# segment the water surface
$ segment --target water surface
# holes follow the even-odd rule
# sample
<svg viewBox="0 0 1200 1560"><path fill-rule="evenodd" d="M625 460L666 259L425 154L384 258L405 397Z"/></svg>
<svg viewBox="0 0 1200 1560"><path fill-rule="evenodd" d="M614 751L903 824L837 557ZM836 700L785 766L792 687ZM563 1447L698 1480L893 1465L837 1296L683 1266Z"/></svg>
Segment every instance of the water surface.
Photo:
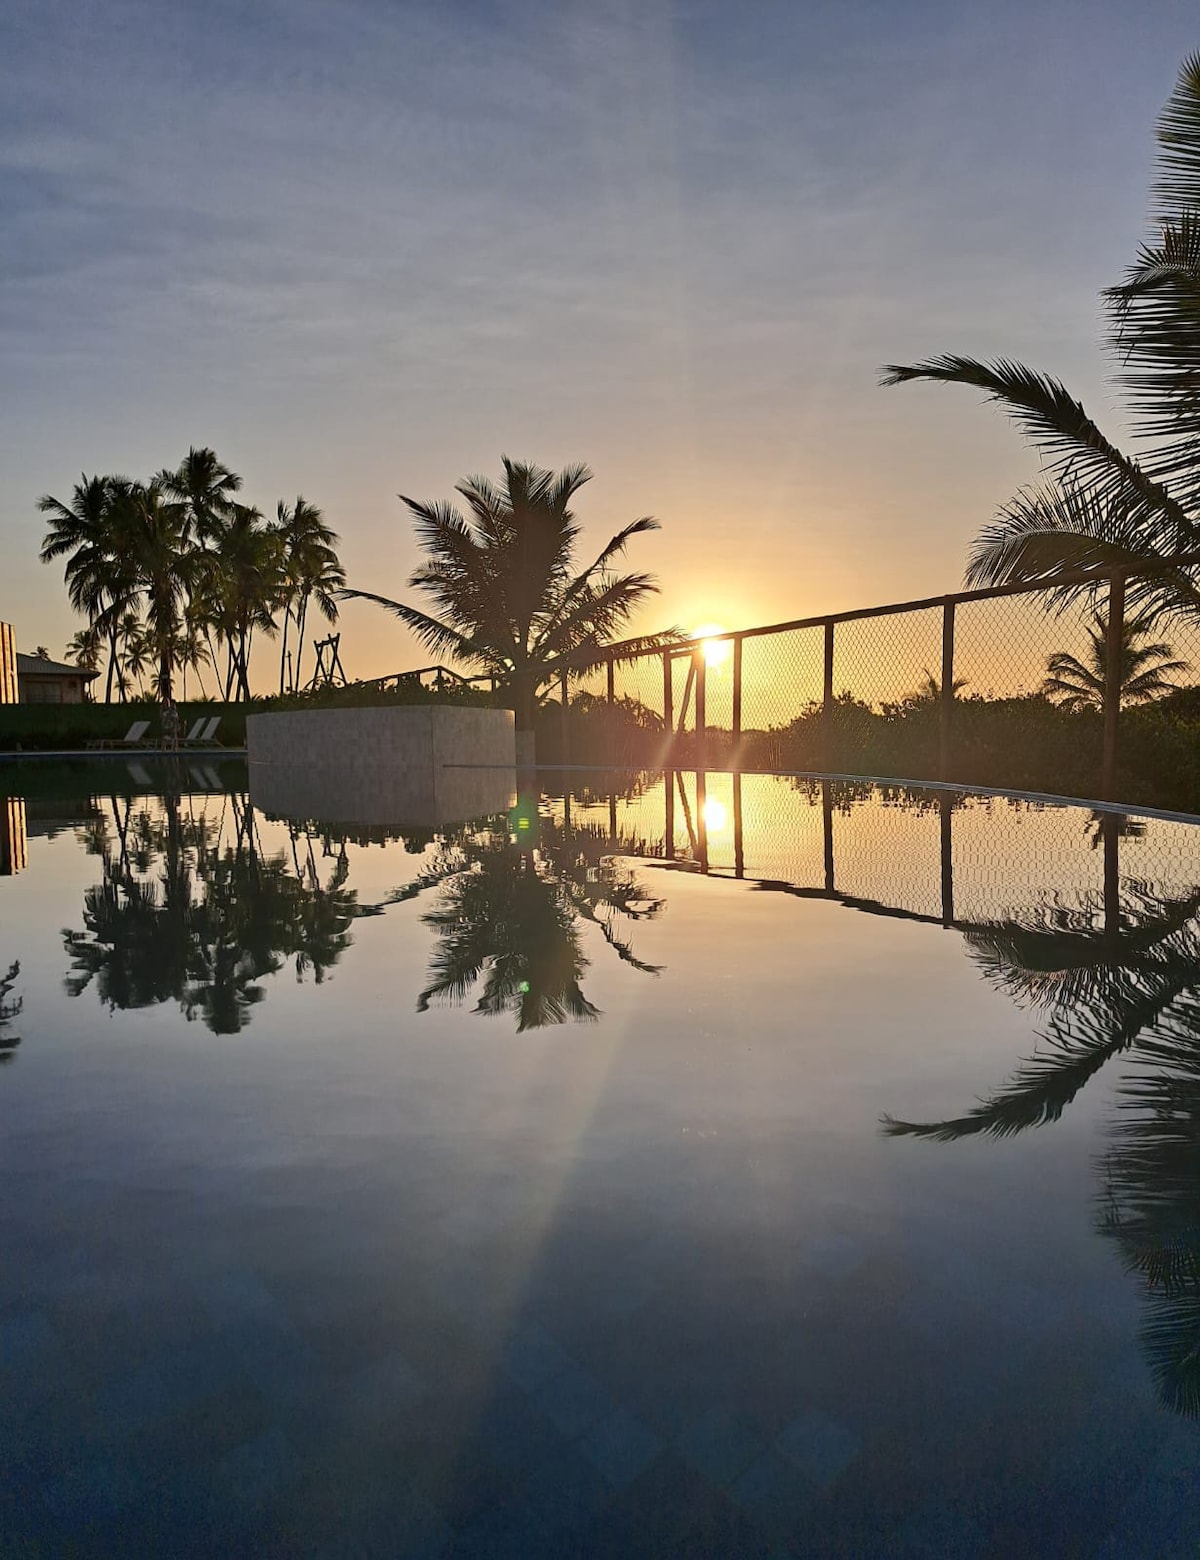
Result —
<svg viewBox="0 0 1200 1560"><path fill-rule="evenodd" d="M1200 836L1189 826L1008 802L716 776L558 778L493 818L406 835L261 816L238 766L132 767L119 759L87 767L7 766L0 902L0 1421L5 1449L0 1551L20 1555L545 1556L1195 1555L1200 1397Z"/></svg>

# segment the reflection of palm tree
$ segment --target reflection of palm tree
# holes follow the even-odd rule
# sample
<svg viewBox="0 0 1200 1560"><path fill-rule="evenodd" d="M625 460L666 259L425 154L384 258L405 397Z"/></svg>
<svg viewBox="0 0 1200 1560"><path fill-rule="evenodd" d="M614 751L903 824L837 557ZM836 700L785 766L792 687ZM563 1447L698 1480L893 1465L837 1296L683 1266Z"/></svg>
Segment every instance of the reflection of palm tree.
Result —
<svg viewBox="0 0 1200 1560"><path fill-rule="evenodd" d="M1119 1088L1118 1119L1106 1165L1106 1197L1102 1228L1118 1241L1127 1269L1141 1276L1149 1307L1141 1332L1142 1343L1163 1400L1179 1413L1200 1417L1200 1005L1191 993L1177 1003L1163 1026L1165 1034L1139 1042L1135 1066Z"/></svg>
<svg viewBox="0 0 1200 1560"><path fill-rule="evenodd" d="M99 833L95 842L105 858L103 881L85 893L83 930L63 933L72 968L65 985L73 997L92 986L108 1008L128 1009L175 1000L189 1019L199 1016L214 1033L236 1033L246 1025L251 1008L264 998L261 980L294 959L298 980L311 972L319 982L350 944L349 925L359 911L355 893L345 887L345 857L325 888L293 872L283 852L266 857L258 843L251 808L235 797L236 838L222 849L205 819L194 823L180 816L177 796L165 798L163 815L117 813L115 841Z"/></svg>
<svg viewBox="0 0 1200 1560"><path fill-rule="evenodd" d="M438 997L460 1002L482 976L484 986L474 1011L484 1014L513 1012L519 1030L597 1017L597 1008L584 996L580 982L587 963L580 943L578 919L591 920L620 958L645 973L656 974L659 968L638 960L617 922L652 918L663 908L613 856L613 840L594 828L574 828L539 816L535 804L525 799L510 818L472 826L446 839L428 869L390 897L393 902L409 899L426 890L439 888L440 902L423 919L438 932L440 941L431 961L431 982L417 1000L422 1012Z"/></svg>
<svg viewBox="0 0 1200 1560"><path fill-rule="evenodd" d="M1118 1089L1118 1114L1112 1128L1101 1227L1121 1244L1126 1266L1141 1276L1150 1308L1142 1339L1165 1403L1181 1413L1200 1416L1200 888L1170 900L1139 884L1128 885L1118 924L1099 924L1095 906L1072 910L1053 903L1027 919L973 929L966 938L986 977L1022 1004L1048 1012L1047 1049L1022 1063L1010 1082L960 1118L922 1124L884 1118L885 1133L943 1142L979 1135L1005 1137L1056 1120L1091 1078L1114 1056L1126 1052L1128 1070Z"/></svg>
<svg viewBox="0 0 1200 1560"><path fill-rule="evenodd" d="M23 997L9 998L20 972L20 961L14 961L3 976L0 976L0 1064L11 1061L15 1050L20 1044L20 1037L5 1032L20 1013L23 1006Z"/></svg>
<svg viewBox="0 0 1200 1560"><path fill-rule="evenodd" d="M439 905L423 918L439 932L440 942L431 959L431 981L418 999L418 1011L424 1011L435 997L461 1001L485 970L483 986L475 1011L484 1014L514 1012L518 1030L596 1017L598 1011L583 995L579 980L586 965L570 905L558 882L539 873L531 853L511 846L504 836L483 834L465 845L466 867L445 883Z"/></svg>
<svg viewBox="0 0 1200 1560"><path fill-rule="evenodd" d="M1085 661L1064 650L1050 655L1041 691L1068 712L1090 709L1103 711L1107 684L1107 619L1101 611L1093 615L1094 626L1086 629L1089 645ZM1170 659L1173 647L1164 642L1142 643L1152 630L1149 620L1144 616L1122 622L1120 653L1120 694L1122 704L1143 703L1163 696L1177 688L1167 674L1188 670L1188 662Z"/></svg>

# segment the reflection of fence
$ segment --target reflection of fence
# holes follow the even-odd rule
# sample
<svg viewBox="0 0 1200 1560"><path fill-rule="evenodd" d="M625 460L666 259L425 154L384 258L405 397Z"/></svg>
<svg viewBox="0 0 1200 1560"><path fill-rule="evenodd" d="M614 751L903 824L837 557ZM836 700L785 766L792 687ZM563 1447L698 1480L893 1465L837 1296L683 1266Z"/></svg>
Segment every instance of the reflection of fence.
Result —
<svg viewBox="0 0 1200 1560"><path fill-rule="evenodd" d="M1200 882L1200 836L1193 825L957 794L951 791L923 792L826 779L791 782L772 776L675 770L632 795L565 799L568 814L606 823L615 851L647 855L687 870L745 880L766 889L837 902L870 912L969 929L1018 918L1047 903L1104 931L1121 925L1121 885L1153 883L1167 892L1190 891Z"/></svg>
<svg viewBox="0 0 1200 1560"><path fill-rule="evenodd" d="M1055 586L1070 589L1048 608L1046 588L998 587L707 636L646 654L613 649L607 663L579 682L580 690L640 725L642 761L688 767L872 775L1049 789L1076 794L1160 800L1120 770L1149 741L1167 742L1170 721L1194 721L1200 737L1200 619L1161 613L1143 626L1135 615L1160 576L1095 570L1062 577ZM1165 642L1170 659L1185 663L1148 691L1134 682L1133 653L1149 650L1154 641ZM1081 696L1072 708L1043 689L1051 658L1067 654L1081 670ZM1194 571L1200 558L1189 555L1171 567ZM1158 726L1151 732L1147 712L1156 712Z"/></svg>

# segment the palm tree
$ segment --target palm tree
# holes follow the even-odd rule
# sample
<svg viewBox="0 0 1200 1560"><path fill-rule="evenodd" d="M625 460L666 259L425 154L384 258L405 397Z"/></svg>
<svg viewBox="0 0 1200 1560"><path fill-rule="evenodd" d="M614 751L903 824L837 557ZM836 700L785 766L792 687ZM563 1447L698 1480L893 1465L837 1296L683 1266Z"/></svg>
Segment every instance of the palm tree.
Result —
<svg viewBox="0 0 1200 1560"><path fill-rule="evenodd" d="M66 656L84 671L97 672L103 651L101 633L97 624L93 623L88 628L76 631L66 649Z"/></svg>
<svg viewBox="0 0 1200 1560"><path fill-rule="evenodd" d="M194 543L191 518L186 502L172 497L168 489L156 480L148 484L122 481L114 484L113 493L116 552L128 568L139 600L144 604L146 629L156 664L155 695L164 705L171 701L181 626L185 608L195 587L208 572L212 564Z"/></svg>
<svg viewBox="0 0 1200 1560"><path fill-rule="evenodd" d="M152 661L152 646L144 626L136 612L128 611L115 621L113 629L118 652L117 681L120 701L125 703L136 682L139 697L144 695L143 678Z"/></svg>
<svg viewBox="0 0 1200 1560"><path fill-rule="evenodd" d="M98 475L89 477L84 473L67 503L47 494L38 499L38 510L50 517L40 556L45 564L65 556L64 577L72 607L88 618L89 626L107 639L109 654L105 701L111 703L114 679L118 674L118 625L132 598L132 584L119 549L114 523L114 479Z"/></svg>
<svg viewBox="0 0 1200 1560"><path fill-rule="evenodd" d="M173 471L164 469L154 479L164 492L185 506L192 537L203 547L213 547L218 541L222 526L231 516L237 494L242 488L242 479L222 463L210 447L191 447L178 468Z"/></svg>
<svg viewBox="0 0 1200 1560"><path fill-rule="evenodd" d="M1144 462L1122 454L1058 380L1004 358L988 363L953 353L883 370L885 385L921 379L974 386L998 403L1047 458L1047 481L1019 492L979 534L969 561L969 584L1051 583L1069 571L1099 566L1158 571L1152 578L1131 581L1129 598L1135 610L1200 615L1196 567L1164 568L1164 561L1200 547L1200 338L1196 323L1200 284L1200 52L1187 58L1159 123L1158 238L1143 247L1122 284L1105 293L1112 321L1109 343L1121 366L1119 378L1130 394L1134 425L1148 442Z"/></svg>
<svg viewBox="0 0 1200 1560"><path fill-rule="evenodd" d="M1094 626L1086 629L1089 645L1085 662L1066 651L1055 652L1048 658L1047 672L1041 691L1065 710L1074 712L1086 709L1103 711L1107 682L1107 619L1101 611L1093 615ZM1189 663L1171 659L1172 647L1163 641L1140 645L1136 642L1147 637L1151 627L1149 620L1143 615L1135 619L1126 619L1121 626L1121 703L1145 702L1174 691L1177 686L1166 674L1187 671Z"/></svg>
<svg viewBox="0 0 1200 1560"><path fill-rule="evenodd" d="M263 523L261 512L249 506L234 504L215 536L216 621L228 651L224 697L250 698L248 668L254 632L258 628L272 638L277 630L274 615L282 593L281 542L274 530Z"/></svg>
<svg viewBox="0 0 1200 1560"><path fill-rule="evenodd" d="M634 535L658 529L658 521L642 516L613 536L590 565L575 571L580 529L570 508L571 499L592 476L587 466L574 465L558 473L504 458L504 480L498 485L485 477L470 477L456 486L468 509L468 519L450 502L423 503L403 496L428 557L410 576L409 585L426 592L438 606L440 616L363 590L343 590L342 596L374 601L389 610L435 653L445 654L494 678L513 703L518 733L532 733L534 711L542 691L567 672L582 672L602 661L604 648L658 585L647 573L616 575L611 566ZM629 641L629 650L655 647L677 636L669 634Z"/></svg>
<svg viewBox="0 0 1200 1560"><path fill-rule="evenodd" d="M284 621L280 665L280 693L285 693L289 622L294 620L297 630L297 650L291 684L293 691L299 684L306 616L310 599L314 599L323 617L332 624L338 616L337 594L345 585L345 574L336 554L339 537L325 522L322 511L299 495L290 510L282 500L278 503L275 530L282 547Z"/></svg>

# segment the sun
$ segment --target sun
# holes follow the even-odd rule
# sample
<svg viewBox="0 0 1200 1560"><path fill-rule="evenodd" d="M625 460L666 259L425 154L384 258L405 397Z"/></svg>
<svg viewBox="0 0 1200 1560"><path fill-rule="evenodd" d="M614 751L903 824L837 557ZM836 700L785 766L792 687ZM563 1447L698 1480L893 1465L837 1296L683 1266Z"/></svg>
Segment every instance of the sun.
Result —
<svg viewBox="0 0 1200 1560"><path fill-rule="evenodd" d="M702 648L706 665L710 667L721 666L731 657L733 645L731 640L712 637L726 632L721 624L707 623L695 628L691 635L691 639L703 641Z"/></svg>

